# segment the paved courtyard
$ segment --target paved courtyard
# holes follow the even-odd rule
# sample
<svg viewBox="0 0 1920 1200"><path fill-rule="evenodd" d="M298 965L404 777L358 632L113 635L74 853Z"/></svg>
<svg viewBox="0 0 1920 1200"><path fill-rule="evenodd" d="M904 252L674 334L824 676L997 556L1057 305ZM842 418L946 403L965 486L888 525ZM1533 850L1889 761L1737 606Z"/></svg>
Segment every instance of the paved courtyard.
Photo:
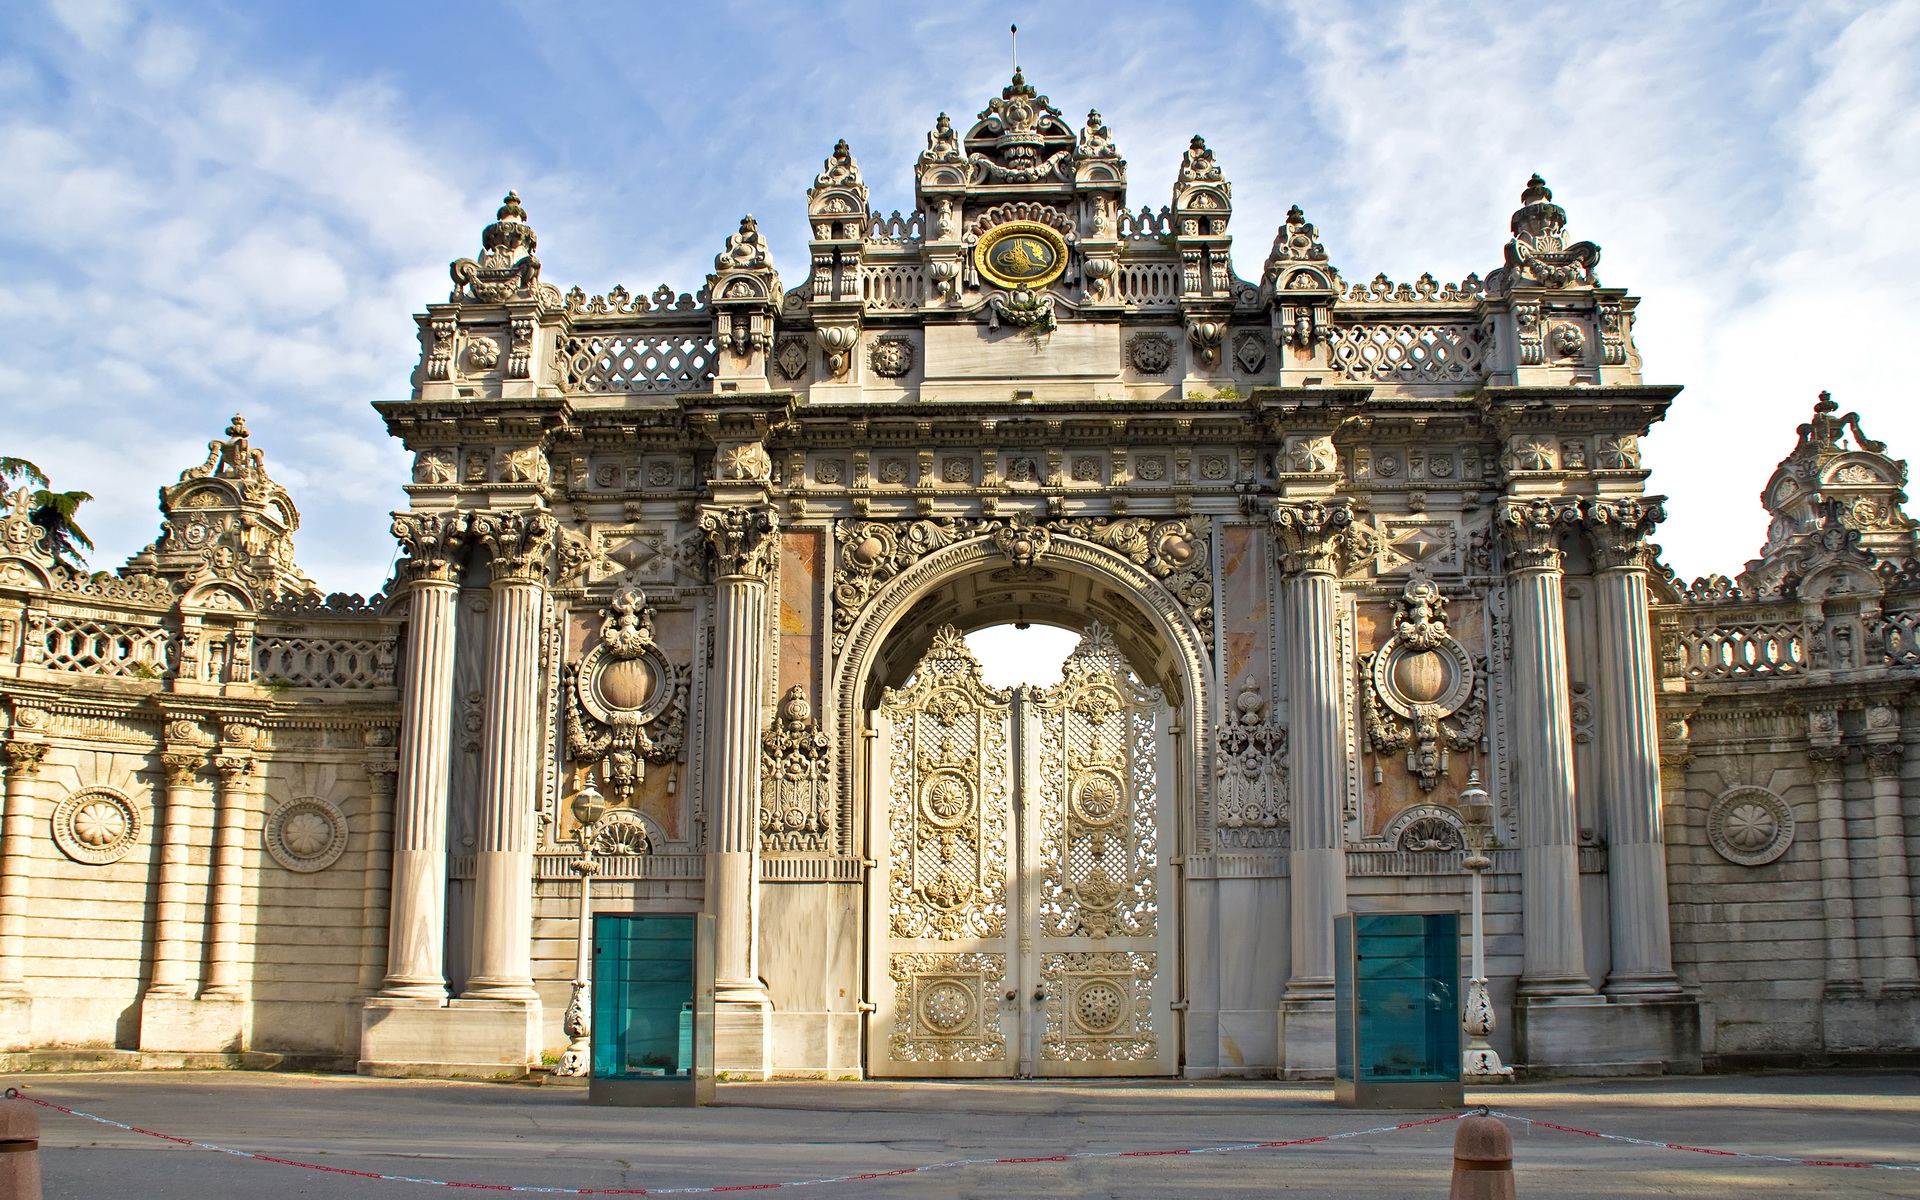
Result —
<svg viewBox="0 0 1920 1200"><path fill-rule="evenodd" d="M1040 1157L1080 1151L1151 1150L1300 1138L1399 1123L1433 1115L1344 1111L1324 1087L1266 1082L784 1083L722 1085L720 1106L701 1111L590 1108L579 1089L500 1084L213 1072L48 1074L8 1078L35 1097L164 1133L279 1157L362 1171L487 1184L581 1188L670 1188L767 1183L913 1166L959 1158ZM1470 1096L1512 1113L1584 1129L1778 1155L1920 1163L1920 1074L1780 1074L1627 1081L1583 1081L1517 1086ZM791 1189L795 1197L1116 1197L1445 1197L1454 1125L1448 1123L1284 1150L964 1167L871 1181ZM46 1200L394 1197L447 1195L427 1185L366 1180L195 1150L42 1109ZM1722 1196L1920 1196L1920 1173L1789 1166L1635 1146L1520 1126L1515 1134L1518 1193L1523 1197Z"/></svg>

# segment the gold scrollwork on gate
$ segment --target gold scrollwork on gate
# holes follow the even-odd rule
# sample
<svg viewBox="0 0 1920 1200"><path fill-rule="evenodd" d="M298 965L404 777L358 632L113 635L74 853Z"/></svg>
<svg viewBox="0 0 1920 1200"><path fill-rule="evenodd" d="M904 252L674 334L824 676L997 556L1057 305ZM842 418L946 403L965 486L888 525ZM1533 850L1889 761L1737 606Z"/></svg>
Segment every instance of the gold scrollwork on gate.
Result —
<svg viewBox="0 0 1920 1200"><path fill-rule="evenodd" d="M895 937L952 939L1001 936L1005 930L1009 804L1010 693L985 685L980 668L955 628L947 625L937 632L931 649L907 687L885 691L882 710L893 727L889 766L890 928Z"/></svg>
<svg viewBox="0 0 1920 1200"><path fill-rule="evenodd" d="M1063 682L1038 694L1036 706L1040 725L1039 802L1041 871L1038 909L1043 933L1057 937L1086 936L1095 938L1153 936L1157 925L1156 865L1158 848L1156 775L1158 690L1144 686L1132 675L1106 627L1094 622L1063 667Z"/></svg>

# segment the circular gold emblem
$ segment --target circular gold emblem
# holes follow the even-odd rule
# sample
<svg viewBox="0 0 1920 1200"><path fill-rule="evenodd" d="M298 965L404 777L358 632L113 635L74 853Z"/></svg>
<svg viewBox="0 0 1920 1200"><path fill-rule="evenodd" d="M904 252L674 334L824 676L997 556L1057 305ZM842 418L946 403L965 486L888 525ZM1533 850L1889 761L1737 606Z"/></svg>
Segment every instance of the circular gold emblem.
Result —
<svg viewBox="0 0 1920 1200"><path fill-rule="evenodd" d="M1067 265L1067 245L1062 235L1051 227L1034 222L1011 222L996 227L981 237L974 249L975 265L980 274L992 282L1009 289L1034 289L1048 284L1062 275Z"/></svg>

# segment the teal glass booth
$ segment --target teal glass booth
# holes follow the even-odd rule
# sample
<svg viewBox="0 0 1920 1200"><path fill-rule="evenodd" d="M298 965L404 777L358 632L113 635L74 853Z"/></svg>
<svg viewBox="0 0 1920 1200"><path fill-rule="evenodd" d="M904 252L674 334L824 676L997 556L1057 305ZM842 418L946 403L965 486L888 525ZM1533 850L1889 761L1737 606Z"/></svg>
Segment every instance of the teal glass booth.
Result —
<svg viewBox="0 0 1920 1200"><path fill-rule="evenodd" d="M1463 1103L1458 913L1394 913L1342 914L1335 917L1335 1091L1338 1104L1359 1108L1417 1108L1458 1107Z"/></svg>
<svg viewBox="0 0 1920 1200"><path fill-rule="evenodd" d="M694 1106L713 1100L714 918L706 914L595 914L593 919L591 1072L588 1103L629 1106Z"/></svg>

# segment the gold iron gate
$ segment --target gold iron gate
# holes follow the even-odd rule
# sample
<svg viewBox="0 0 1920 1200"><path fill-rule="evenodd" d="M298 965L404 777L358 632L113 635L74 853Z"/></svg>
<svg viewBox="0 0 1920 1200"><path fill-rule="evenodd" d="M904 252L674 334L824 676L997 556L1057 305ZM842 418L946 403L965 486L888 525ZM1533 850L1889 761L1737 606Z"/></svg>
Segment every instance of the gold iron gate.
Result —
<svg viewBox="0 0 1920 1200"><path fill-rule="evenodd" d="M870 805L870 844L878 861L870 891L871 956L869 1070L876 1076L944 1077L1154 1075L1176 1070L1170 809L1159 782L1160 763L1172 761L1163 693L1138 682L1104 627L1095 623L1065 663L1063 682L1050 688L1005 690L988 687L956 628L943 626L908 686L887 691L878 714L885 803Z"/></svg>

